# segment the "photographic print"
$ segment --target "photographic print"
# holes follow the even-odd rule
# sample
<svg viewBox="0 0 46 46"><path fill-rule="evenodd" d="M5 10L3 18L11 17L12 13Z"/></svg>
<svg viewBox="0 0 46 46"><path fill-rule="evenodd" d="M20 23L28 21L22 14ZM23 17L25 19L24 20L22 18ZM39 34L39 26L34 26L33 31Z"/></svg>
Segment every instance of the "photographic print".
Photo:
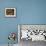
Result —
<svg viewBox="0 0 46 46"><path fill-rule="evenodd" d="M22 24L24 25L19 25L20 30L19 28L18 30L20 31L20 42L21 40L25 40L38 41L46 41L46 25L31 25L27 24L29 25L25 24L26 25ZM19 33L19 32L18 31L18 33Z"/></svg>
<svg viewBox="0 0 46 46"><path fill-rule="evenodd" d="M5 16L8 17L16 17L16 8L5 8Z"/></svg>

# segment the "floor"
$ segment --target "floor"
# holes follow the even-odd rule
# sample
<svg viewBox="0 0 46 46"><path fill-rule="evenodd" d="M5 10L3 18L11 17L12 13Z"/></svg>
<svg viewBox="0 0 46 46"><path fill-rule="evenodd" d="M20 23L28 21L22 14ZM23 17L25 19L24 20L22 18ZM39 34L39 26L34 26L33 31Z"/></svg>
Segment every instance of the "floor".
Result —
<svg viewBox="0 0 46 46"><path fill-rule="evenodd" d="M21 46L46 46L46 42L44 41L36 41L32 42L31 40L25 41L26 40L21 40L20 45Z"/></svg>
<svg viewBox="0 0 46 46"><path fill-rule="evenodd" d="M46 42L40 41L36 41L32 42L31 40L25 41L26 40L21 40L19 44L20 45L16 44L12 45L15 46L46 46ZM0 46L8 46L8 44L0 44ZM11 46L11 45L10 44L10 46Z"/></svg>
<svg viewBox="0 0 46 46"><path fill-rule="evenodd" d="M0 44L0 46L8 46L8 44ZM15 45L9 45L12 46L18 46L18 44L13 44Z"/></svg>

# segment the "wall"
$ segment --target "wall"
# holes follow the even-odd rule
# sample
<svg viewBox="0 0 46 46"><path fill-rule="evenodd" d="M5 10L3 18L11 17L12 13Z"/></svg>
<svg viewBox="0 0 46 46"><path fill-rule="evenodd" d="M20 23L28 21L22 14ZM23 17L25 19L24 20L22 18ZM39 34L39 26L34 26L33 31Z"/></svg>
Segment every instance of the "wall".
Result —
<svg viewBox="0 0 46 46"><path fill-rule="evenodd" d="M21 12L21 7L19 7L19 5L17 1L16 0L12 1L14 0L3 0L5 1L0 1L0 44L7 44L9 42L8 39L8 34L11 32L16 32L17 35L18 33L17 34L18 30L17 32L17 26L19 22L20 24ZM13 7L17 9L17 14L16 18L6 18L4 12L5 8L7 8L8 7ZM15 42L17 43L17 41L18 43L17 38Z"/></svg>
<svg viewBox="0 0 46 46"><path fill-rule="evenodd" d="M25 0L24 2L24 0L21 2L22 7L22 11L21 15L22 13L21 20L21 24L46 24L46 0Z"/></svg>
<svg viewBox="0 0 46 46"><path fill-rule="evenodd" d="M0 44L7 44L8 42L7 35L8 37L9 32L16 32L17 35L18 30L17 29L17 25L20 24L46 24L46 0L0 0ZM6 18L4 13L4 9L8 7L15 7L17 10L17 14L16 18ZM17 43L17 40L16 41Z"/></svg>

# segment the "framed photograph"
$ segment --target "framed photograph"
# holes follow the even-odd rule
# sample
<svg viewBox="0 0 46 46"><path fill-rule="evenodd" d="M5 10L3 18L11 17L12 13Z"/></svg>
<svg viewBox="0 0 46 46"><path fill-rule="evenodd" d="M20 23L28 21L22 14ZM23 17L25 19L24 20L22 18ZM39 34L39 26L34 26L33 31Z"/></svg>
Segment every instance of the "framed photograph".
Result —
<svg viewBox="0 0 46 46"><path fill-rule="evenodd" d="M22 44L22 40L24 44L24 40L28 40L35 41L46 41L46 24L19 24L18 27L18 42L21 42Z"/></svg>
<svg viewBox="0 0 46 46"><path fill-rule="evenodd" d="M5 8L5 16L8 17L16 17L16 8Z"/></svg>

